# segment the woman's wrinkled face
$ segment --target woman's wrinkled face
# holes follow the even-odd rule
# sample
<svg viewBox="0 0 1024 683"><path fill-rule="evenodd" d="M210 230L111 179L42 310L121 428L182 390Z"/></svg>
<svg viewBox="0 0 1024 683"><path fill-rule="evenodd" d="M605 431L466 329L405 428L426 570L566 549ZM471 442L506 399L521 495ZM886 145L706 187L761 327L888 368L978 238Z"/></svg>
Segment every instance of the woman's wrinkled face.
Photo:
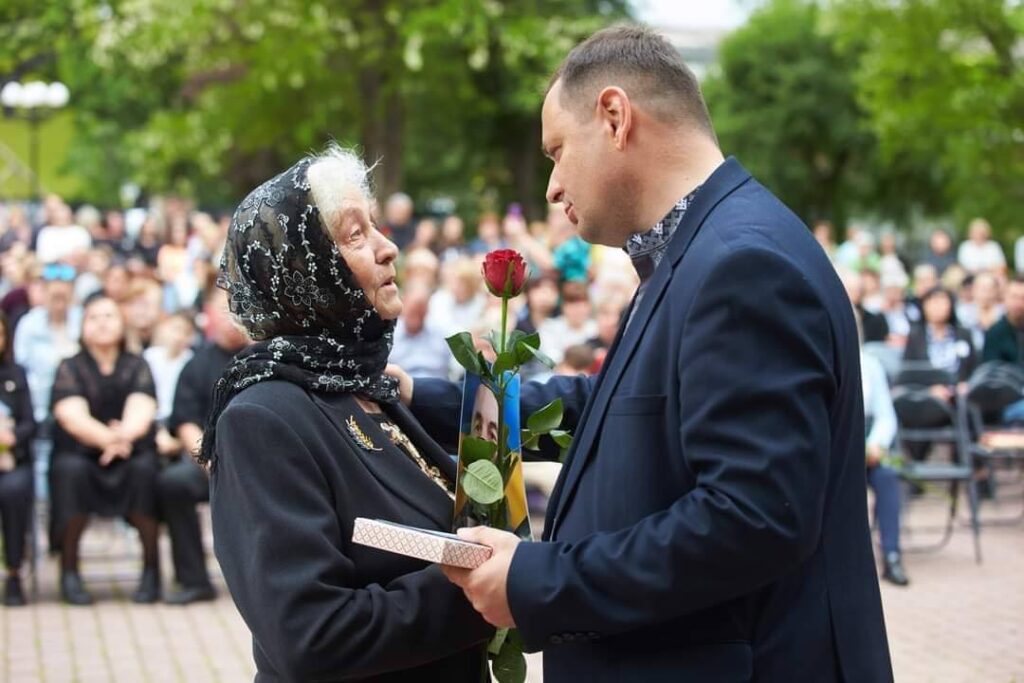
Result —
<svg viewBox="0 0 1024 683"><path fill-rule="evenodd" d="M369 201L358 192L352 192L342 203L341 209L333 219L333 236L340 252L358 285L362 288L368 300L383 320L396 320L402 312L402 304L395 280L396 276L395 260L398 252L397 247L380 232L376 224L372 221Z"/></svg>

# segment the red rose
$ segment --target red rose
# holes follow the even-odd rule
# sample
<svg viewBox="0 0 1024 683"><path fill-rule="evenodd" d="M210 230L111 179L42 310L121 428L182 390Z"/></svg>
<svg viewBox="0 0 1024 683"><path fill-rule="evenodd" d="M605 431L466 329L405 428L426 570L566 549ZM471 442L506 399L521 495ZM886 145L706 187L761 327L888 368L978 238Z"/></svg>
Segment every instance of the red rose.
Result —
<svg viewBox="0 0 1024 683"><path fill-rule="evenodd" d="M514 250L506 249L501 249L490 252L486 255L482 268L482 272L488 289L494 296L505 298L511 298L521 294L526 281L526 263L521 254Z"/></svg>

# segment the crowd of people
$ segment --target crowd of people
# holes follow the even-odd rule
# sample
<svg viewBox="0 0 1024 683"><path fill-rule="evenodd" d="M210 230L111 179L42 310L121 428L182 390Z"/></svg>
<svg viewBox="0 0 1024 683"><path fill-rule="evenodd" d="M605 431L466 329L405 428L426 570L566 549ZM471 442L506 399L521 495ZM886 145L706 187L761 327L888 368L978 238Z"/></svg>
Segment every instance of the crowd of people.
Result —
<svg viewBox="0 0 1024 683"><path fill-rule="evenodd" d="M90 516L121 516L138 530L144 564L134 601L182 604L214 598L196 506L208 498L207 474L191 458L200 441L214 383L234 354L249 342L229 315L227 295L216 286L217 270L231 215L211 215L172 198L141 209L100 211L88 205L74 211L58 196L49 196L40 204L0 203L0 504L7 575L3 602L12 606L26 602L20 579L35 499L48 501L49 549L60 556L60 592L68 604L93 602L79 571L79 545ZM391 361L415 376L457 379L461 371L447 350L446 336L469 330L485 355L491 352L485 336L501 324L500 300L487 294L479 268L484 255L493 249L514 248L527 258L531 275L523 295L511 303L510 327L541 336L541 350L556 363L552 371L537 362L523 369L526 379L599 371L640 279L624 251L583 243L562 210L553 206L545 221L528 222L514 204L503 215L483 213L470 233L460 216L419 216L410 197L400 193L390 196L376 212L381 229L401 250L398 266L404 309L396 327ZM887 580L907 583L899 558L899 477L888 454L894 451L897 428L889 384L901 359L927 361L966 382L976 366L989 359L1024 364L1024 240L1017 243L1014 274L985 221L978 219L957 248L950 232L935 230L919 258L911 258L895 233L880 234L852 225L843 244L834 244L831 224L816 223L814 233L837 267L858 313L863 333L868 478L875 491ZM164 597L157 544L160 524L167 524L177 589ZM956 387L936 386L931 389L940 400L955 400ZM1022 420L1022 404L1008 407L1005 420Z"/></svg>

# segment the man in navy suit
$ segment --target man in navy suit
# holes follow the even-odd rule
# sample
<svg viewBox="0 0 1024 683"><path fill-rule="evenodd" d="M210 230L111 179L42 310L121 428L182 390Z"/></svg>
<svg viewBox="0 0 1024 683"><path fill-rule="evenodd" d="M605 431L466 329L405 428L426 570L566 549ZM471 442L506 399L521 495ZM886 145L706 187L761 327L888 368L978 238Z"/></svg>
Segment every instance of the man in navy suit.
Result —
<svg viewBox="0 0 1024 683"><path fill-rule="evenodd" d="M733 159L723 159L696 80L667 41L642 27L618 27L599 32L573 50L555 75L543 107L543 146L554 162L547 199L561 204L585 240L628 249L643 282L598 378L561 378L523 385L523 410L532 410L559 396L576 437L549 505L544 542L524 543L503 532L475 527L459 533L495 548L491 559L476 570L445 570L487 620L500 627L518 627L528 652L544 649L545 681L815 681L890 681L892 672L867 524L863 408L857 333L851 307L832 266L803 223ZM444 381L405 381L403 393L424 425L450 443L454 441L460 389Z"/></svg>

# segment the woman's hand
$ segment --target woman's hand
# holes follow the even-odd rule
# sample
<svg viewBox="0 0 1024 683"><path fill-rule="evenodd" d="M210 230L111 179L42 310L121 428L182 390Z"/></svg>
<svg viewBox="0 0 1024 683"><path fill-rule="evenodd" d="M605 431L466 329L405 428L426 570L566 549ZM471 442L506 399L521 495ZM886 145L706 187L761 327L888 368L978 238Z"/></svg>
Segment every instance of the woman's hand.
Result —
<svg viewBox="0 0 1024 683"><path fill-rule="evenodd" d="M398 365L392 364L388 364L385 370L385 374L398 380L399 382L399 396L402 403L407 407L411 405L413 393L414 383L412 377Z"/></svg>

